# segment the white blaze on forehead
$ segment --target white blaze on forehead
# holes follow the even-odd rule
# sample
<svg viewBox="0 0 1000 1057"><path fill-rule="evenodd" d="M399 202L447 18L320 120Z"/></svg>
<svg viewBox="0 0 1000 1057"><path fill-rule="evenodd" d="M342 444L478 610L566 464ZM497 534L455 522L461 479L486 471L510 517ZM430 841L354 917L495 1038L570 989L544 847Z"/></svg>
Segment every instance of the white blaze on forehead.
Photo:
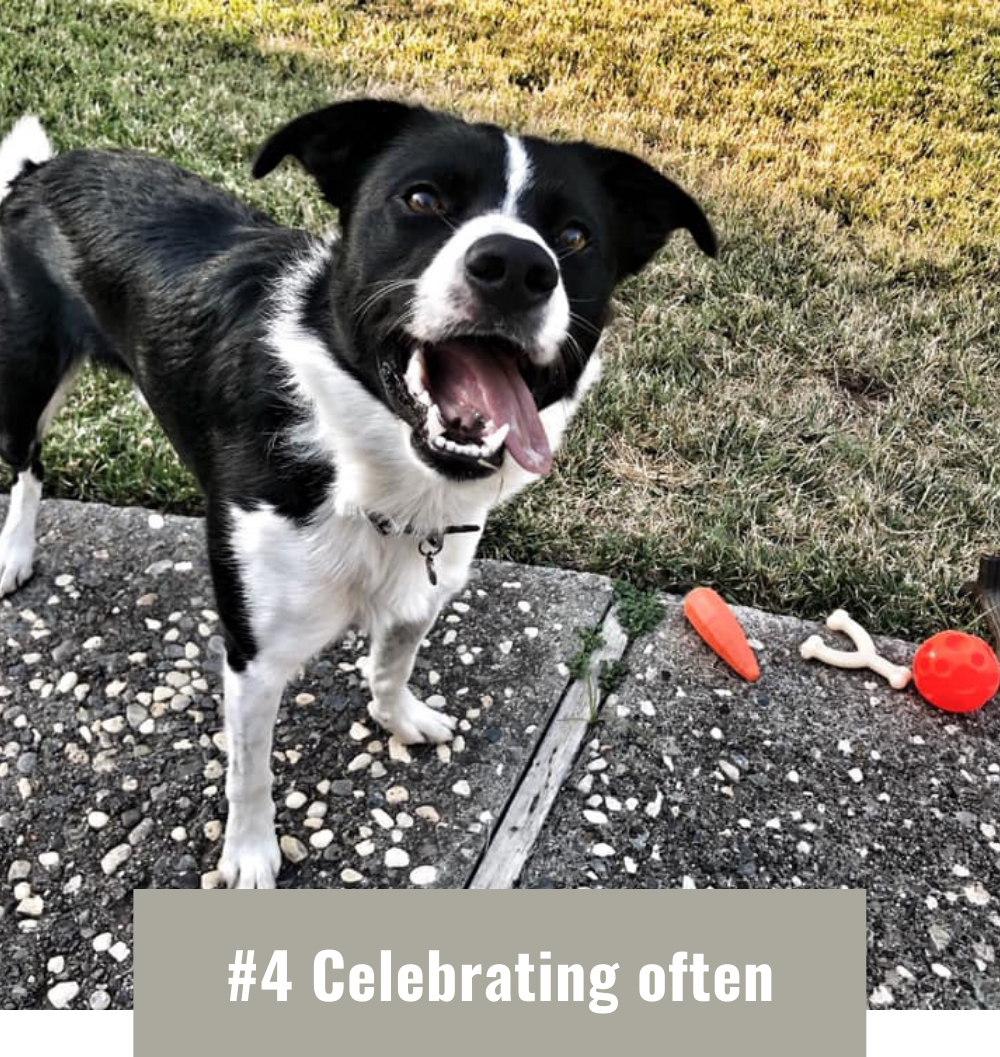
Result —
<svg viewBox="0 0 1000 1057"><path fill-rule="evenodd" d="M532 165L523 140L505 133L507 155L505 196L502 208L503 213L510 216L516 216L518 203L529 183L532 175Z"/></svg>
<svg viewBox="0 0 1000 1057"><path fill-rule="evenodd" d="M505 235L535 243L545 251L559 271L558 259L539 231L526 223L518 216L533 179L533 165L523 139L505 133L506 161L504 197L500 209L470 218L455 231L419 278L410 312L410 331L417 340L432 342L475 325L478 310L474 292L469 288L465 268L465 256L475 242L490 235ZM533 359L542 364L551 363L558 355L569 331L570 317L568 298L560 275L559 281L537 319L534 341Z"/></svg>

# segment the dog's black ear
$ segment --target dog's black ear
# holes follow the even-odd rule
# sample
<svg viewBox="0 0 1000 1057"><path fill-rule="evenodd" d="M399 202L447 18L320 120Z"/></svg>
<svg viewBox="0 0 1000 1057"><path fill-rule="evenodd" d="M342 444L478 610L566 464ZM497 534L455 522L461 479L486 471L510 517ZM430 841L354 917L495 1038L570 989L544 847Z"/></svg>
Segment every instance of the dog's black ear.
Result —
<svg viewBox="0 0 1000 1057"><path fill-rule="evenodd" d="M343 210L369 163L405 128L417 120L430 118L430 111L387 100L358 99L340 103L302 115L275 133L264 143L253 162L252 173L255 178L265 177L287 156L294 156L316 180L325 198L338 209Z"/></svg>
<svg viewBox="0 0 1000 1057"><path fill-rule="evenodd" d="M715 257L717 253L717 240L712 226L699 204L679 186L652 167L631 154L606 148L589 148L589 160L614 204L620 229L618 250L619 278L634 274L640 270L663 245L672 231L683 228L690 232L699 248L709 256Z"/></svg>

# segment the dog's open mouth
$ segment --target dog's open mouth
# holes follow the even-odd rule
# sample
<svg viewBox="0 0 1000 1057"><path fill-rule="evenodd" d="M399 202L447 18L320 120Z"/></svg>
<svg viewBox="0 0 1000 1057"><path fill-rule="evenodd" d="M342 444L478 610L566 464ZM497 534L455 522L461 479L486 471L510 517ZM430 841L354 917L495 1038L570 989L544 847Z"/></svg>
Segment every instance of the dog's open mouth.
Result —
<svg viewBox="0 0 1000 1057"><path fill-rule="evenodd" d="M521 467L532 474L545 475L552 466L552 451L529 383L533 369L522 349L501 338L460 337L436 343L420 343L412 350L404 376L407 391L424 416L422 438L435 456L495 470L501 463L504 447Z"/></svg>

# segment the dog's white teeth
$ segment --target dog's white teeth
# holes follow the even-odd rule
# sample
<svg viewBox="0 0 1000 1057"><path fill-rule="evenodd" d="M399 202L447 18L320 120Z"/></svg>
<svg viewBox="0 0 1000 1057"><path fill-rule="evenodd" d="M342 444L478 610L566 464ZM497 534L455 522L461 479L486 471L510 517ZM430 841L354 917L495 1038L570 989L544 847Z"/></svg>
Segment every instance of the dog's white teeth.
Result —
<svg viewBox="0 0 1000 1057"><path fill-rule="evenodd" d="M435 449L465 456L479 461L493 469L494 467L484 461L492 457L500 448L509 432L509 424L505 424L493 433L485 437L481 443L459 443L445 437L446 427L438 404L430 404L427 411L426 422L427 440Z"/></svg>
<svg viewBox="0 0 1000 1057"><path fill-rule="evenodd" d="M483 446L472 444L462 444L452 441L440 434L431 439L432 446L439 450L470 457L481 460L489 454Z"/></svg>
<svg viewBox="0 0 1000 1057"><path fill-rule="evenodd" d="M418 346L411 355L404 377L404 381L411 396L423 405L429 407L431 403L430 396L427 390L427 378L426 363L422 347Z"/></svg>
<svg viewBox="0 0 1000 1057"><path fill-rule="evenodd" d="M508 435L510 428L509 422L505 424L491 434L484 438L482 447L485 454L491 455L498 451Z"/></svg>
<svg viewBox="0 0 1000 1057"><path fill-rule="evenodd" d="M426 420L428 437L432 442L439 436L445 432L445 424L439 408L436 404L430 404L428 411Z"/></svg>

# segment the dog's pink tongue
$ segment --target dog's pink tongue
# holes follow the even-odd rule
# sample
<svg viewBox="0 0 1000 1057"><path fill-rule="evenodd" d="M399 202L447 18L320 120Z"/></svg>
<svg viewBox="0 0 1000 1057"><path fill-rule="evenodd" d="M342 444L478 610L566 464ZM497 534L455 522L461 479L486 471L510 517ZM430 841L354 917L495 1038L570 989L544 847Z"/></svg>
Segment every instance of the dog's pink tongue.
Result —
<svg viewBox="0 0 1000 1057"><path fill-rule="evenodd" d="M502 352L492 353L484 347L455 341L437 345L431 373L431 391L447 424L453 420L468 421L478 412L485 420L491 419L497 428L510 424L505 446L515 461L528 472L539 475L548 473L552 464L552 452L534 400L512 357Z"/></svg>

